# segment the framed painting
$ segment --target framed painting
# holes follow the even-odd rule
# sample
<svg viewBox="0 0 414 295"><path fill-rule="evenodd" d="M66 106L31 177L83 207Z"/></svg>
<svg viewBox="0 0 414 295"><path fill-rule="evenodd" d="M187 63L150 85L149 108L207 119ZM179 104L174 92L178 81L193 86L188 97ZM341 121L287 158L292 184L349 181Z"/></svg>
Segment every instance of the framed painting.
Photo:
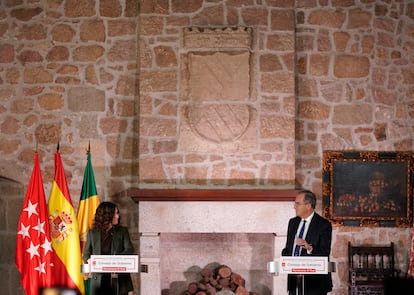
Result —
<svg viewBox="0 0 414 295"><path fill-rule="evenodd" d="M323 216L330 220L334 226L367 226L376 227L380 226L397 227L411 227L413 223L412 207L413 197L413 172L414 168L412 152L386 152L364 151L323 151Z"/></svg>

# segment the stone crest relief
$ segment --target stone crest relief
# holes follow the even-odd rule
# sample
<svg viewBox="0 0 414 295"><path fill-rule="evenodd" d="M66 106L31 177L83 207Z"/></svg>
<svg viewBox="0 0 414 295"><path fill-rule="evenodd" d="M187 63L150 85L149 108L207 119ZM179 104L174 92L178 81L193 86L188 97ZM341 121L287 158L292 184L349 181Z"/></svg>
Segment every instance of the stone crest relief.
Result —
<svg viewBox="0 0 414 295"><path fill-rule="evenodd" d="M249 30L243 29L224 29L226 30L185 31L183 43L187 53L182 55L181 90L181 100L185 102L182 114L180 144L180 149L203 151L211 150L220 145L220 151L234 151L240 148L249 150L255 147L255 111L251 105L251 60L250 51L251 35Z"/></svg>

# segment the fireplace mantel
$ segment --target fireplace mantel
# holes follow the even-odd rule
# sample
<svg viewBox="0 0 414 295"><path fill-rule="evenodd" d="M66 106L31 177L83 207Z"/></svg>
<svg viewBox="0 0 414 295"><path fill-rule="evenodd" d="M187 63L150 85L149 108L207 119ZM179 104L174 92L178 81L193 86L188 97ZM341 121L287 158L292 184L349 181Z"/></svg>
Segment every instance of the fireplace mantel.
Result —
<svg viewBox="0 0 414 295"><path fill-rule="evenodd" d="M163 201L176 202L195 201L209 201L216 202L220 201L241 202L268 202L293 201L296 195L299 190L289 189L146 189L132 188L127 191L127 196L133 199L136 203L144 201L152 201L156 202Z"/></svg>
<svg viewBox="0 0 414 295"><path fill-rule="evenodd" d="M268 261L277 258L286 241L286 230L288 221L295 214L293 203L299 190L288 189L170 189L131 188L126 193L138 206L139 217L138 226L140 245L140 262L148 266L148 272L140 274L140 294L153 295L160 295L163 289L169 287L176 280L186 280L184 275L193 265L200 266L200 261L198 251L205 248L204 241L211 241L218 243L230 234L237 238L232 242L232 247L224 246L227 259L237 264L248 276L250 267L262 259L256 256L267 257ZM175 237L183 235L184 243L188 248L184 257L178 258L169 252L167 254L161 249L168 249L171 237ZM263 247L253 250L250 239L256 240L258 236L267 236L273 243L268 247L270 252L262 253ZM283 289L276 286L286 285L284 277L275 277L264 286L272 290L273 295L283 295ZM262 272L266 278L266 260L256 266L255 272ZM253 260L240 261L230 254L234 252L236 256L242 253L247 257L253 257ZM212 256L206 260L214 261L224 258L214 255L214 251L208 251ZM169 277L172 273L180 279ZM175 259L180 263L171 263Z"/></svg>

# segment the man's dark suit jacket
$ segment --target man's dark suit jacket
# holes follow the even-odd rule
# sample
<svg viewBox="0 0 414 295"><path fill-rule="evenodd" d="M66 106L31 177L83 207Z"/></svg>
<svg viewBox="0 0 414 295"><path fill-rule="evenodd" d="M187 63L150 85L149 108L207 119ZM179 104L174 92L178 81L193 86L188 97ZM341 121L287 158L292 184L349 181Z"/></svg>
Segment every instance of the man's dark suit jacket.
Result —
<svg viewBox="0 0 414 295"><path fill-rule="evenodd" d="M134 248L129 235L128 229L125 227L119 225L112 228L112 235L111 255L126 255L134 253ZM91 255L101 255L101 235L99 231L94 229L89 229L87 236L87 240L85 245L83 254L83 258L85 262L89 259ZM118 277L119 294L127 294L129 290L133 290L133 286L130 274L119 274ZM104 294L104 291L100 290L101 282L102 278L102 274L98 273L93 273L90 284L90 295L97 295Z"/></svg>
<svg viewBox="0 0 414 295"><path fill-rule="evenodd" d="M332 231L332 227L330 222L315 212L308 229L305 239L308 243L312 245L313 249L311 254L307 254L306 249L301 249L300 256L325 256L329 257L331 249ZM332 284L331 273L327 275L304 275L305 287L305 295L320 295L328 293L332 290ZM295 217L289 220L286 244L284 249L282 251L282 256L292 256L293 247L295 242L297 231L301 221L301 217ZM295 275L288 275L288 288L289 292L293 292L296 290L297 276Z"/></svg>

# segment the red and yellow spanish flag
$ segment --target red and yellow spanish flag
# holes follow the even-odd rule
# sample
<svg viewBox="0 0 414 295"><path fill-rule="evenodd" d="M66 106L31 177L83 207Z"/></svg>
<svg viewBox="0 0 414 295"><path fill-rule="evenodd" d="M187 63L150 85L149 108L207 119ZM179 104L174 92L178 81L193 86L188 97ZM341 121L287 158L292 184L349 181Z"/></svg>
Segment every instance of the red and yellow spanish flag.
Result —
<svg viewBox="0 0 414 295"><path fill-rule="evenodd" d="M81 251L83 254L83 248L86 241L88 231L92 226L95 213L100 201L97 191L96 186L91 160L90 150L88 148L87 157L87 161L84 174L82 189L79 203L78 208L77 217L79 228L79 235L80 241Z"/></svg>
<svg viewBox="0 0 414 295"><path fill-rule="evenodd" d="M56 262L56 270L60 270L54 273L54 278L59 286L63 287L76 289L79 294L84 294L84 285L83 276L81 272L81 266L82 262L81 255L79 237L79 230L75 211L71 200L62 161L58 150L55 154L55 173L48 202L48 210L52 243L52 246L55 251L57 257Z"/></svg>

